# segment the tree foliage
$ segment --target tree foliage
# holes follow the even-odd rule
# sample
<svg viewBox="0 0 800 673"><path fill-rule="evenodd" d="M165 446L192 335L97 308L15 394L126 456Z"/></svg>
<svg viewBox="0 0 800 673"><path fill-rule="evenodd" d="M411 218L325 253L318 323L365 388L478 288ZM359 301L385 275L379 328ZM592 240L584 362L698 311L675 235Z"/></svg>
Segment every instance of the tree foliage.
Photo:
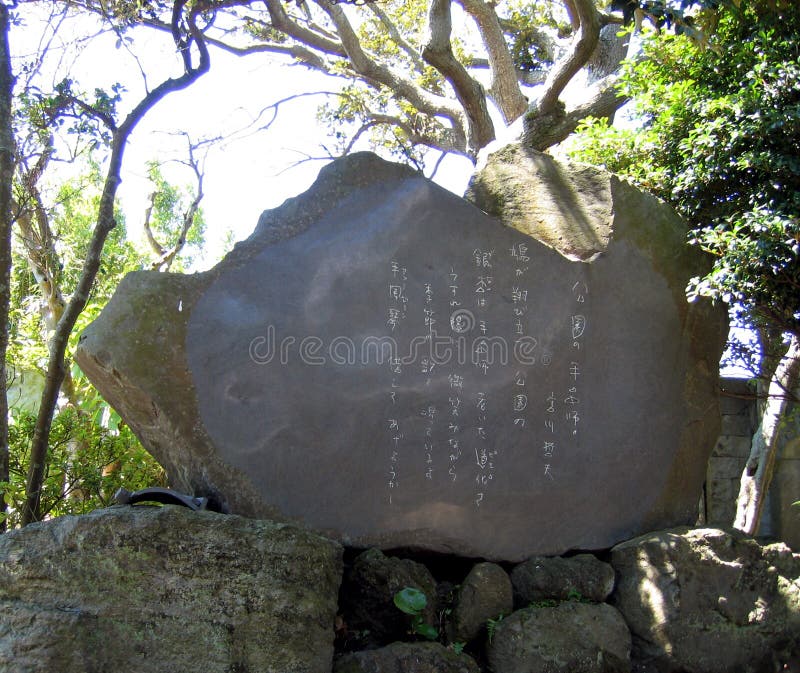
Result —
<svg viewBox="0 0 800 673"><path fill-rule="evenodd" d="M128 426L113 420L109 427L95 414L68 405L55 414L50 435L48 460L45 467L40 499L40 518L83 513L112 504L115 492L121 487L131 490L165 483L163 470L143 448ZM8 507L8 527L13 528L20 524L26 496L26 480L30 459L30 450L37 416L29 411L14 409L10 426L10 462L9 481L3 485L4 498ZM83 400L88 408L95 401L100 412L112 414L103 400Z"/></svg>
<svg viewBox="0 0 800 673"><path fill-rule="evenodd" d="M624 175L674 205L694 227L691 241L712 254L715 263L710 275L693 280L689 295L709 296L743 308L750 323L800 335L800 158L797 153L800 139L800 8L796 2L743 1L740 6L718 14L719 22L714 38L721 50L700 50L684 36L659 35L645 44L646 59L627 65L623 79L624 92L633 99L641 128L618 128L601 119L587 122L577 138L575 155Z"/></svg>
<svg viewBox="0 0 800 673"><path fill-rule="evenodd" d="M148 261L129 240L122 214L117 212L117 225L109 236L104 249L103 273L99 274L89 301L77 322L65 354L67 374L53 418L41 493L41 517L80 513L108 504L116 489L124 484L127 488L163 481L163 472L113 410L104 401L72 360L79 332L97 316L126 272L142 268ZM13 268L11 287L11 307L8 325L9 348L7 354L10 389L8 400L10 411L10 470L3 482L4 500L8 506L8 526L18 526L26 492L26 481L38 405L47 371L49 355L48 345L54 326L50 315L52 301L37 278L36 259L31 259L30 242L23 239L31 232L18 225L12 248ZM43 221L52 237L52 247L48 253L53 271L48 277L61 297L71 297L79 280L83 261L89 246L101 195L102 179L97 165L90 164L85 174L67 180L51 190L42 190Z"/></svg>
<svg viewBox="0 0 800 673"><path fill-rule="evenodd" d="M116 196L121 179L123 158L131 133L150 110L167 96L190 85L210 69L210 57L203 33L213 19L206 6L176 0L170 6L169 28L176 51L175 75L160 77L158 85L150 86L140 61L140 72L144 81L144 94L123 106L123 86L116 84L103 88L85 88L70 75L60 80L49 90L33 85L36 76L49 56L49 43L46 39L30 63L23 64L20 70L23 74L17 128L21 151L17 153L19 187L16 203L16 215L26 256L45 305L47 356L44 384L30 441L28 474L20 520L22 526L41 518L52 426L59 413L62 393L74 408L80 407L67 354L71 338L96 288L96 280L103 277L109 259L105 256L106 245L117 227ZM58 260L57 236L53 224L54 206L47 204L41 180L56 152L55 136L58 132L76 138L77 142L65 145L105 151L102 184L88 235L69 249L77 252L79 270L69 295L63 290L64 264ZM106 29L116 31L120 43L125 43L124 26L104 10L99 13ZM52 8L51 20L57 23L70 9L70 3L56 5L41 3ZM51 36L57 34L57 27L52 27Z"/></svg>

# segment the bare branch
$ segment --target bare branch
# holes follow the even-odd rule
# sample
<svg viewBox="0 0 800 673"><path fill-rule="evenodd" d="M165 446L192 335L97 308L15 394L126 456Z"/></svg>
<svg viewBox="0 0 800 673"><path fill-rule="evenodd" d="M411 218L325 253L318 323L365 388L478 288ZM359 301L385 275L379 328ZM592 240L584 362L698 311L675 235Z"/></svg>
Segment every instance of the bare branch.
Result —
<svg viewBox="0 0 800 673"><path fill-rule="evenodd" d="M339 157L337 155L328 151L326 147L322 145L322 148L327 152L327 156L318 157L310 155L305 152L299 150L291 149L293 153L304 155L303 158L293 162L281 170L274 174L275 177L279 176L303 164L314 161L327 161L329 162Z"/></svg>
<svg viewBox="0 0 800 673"><path fill-rule="evenodd" d="M195 176L196 186L195 197L183 215L182 228L175 242L170 250L161 250L160 257L150 266L153 270L168 271L176 258L185 246L188 234L195 221L201 201L204 197L203 185L204 181L204 173L198 160L195 155L196 146L192 143L188 134L184 133L188 146L188 160L180 162L191 168Z"/></svg>
<svg viewBox="0 0 800 673"><path fill-rule="evenodd" d="M549 114L555 111L558 103L559 96L572 78L590 59L598 43L600 27L599 16L593 0L566 0L574 5L578 17L580 21L580 26L574 39L572 50L562 59L556 63L547 79L544 92L538 102L537 109L543 115Z"/></svg>
<svg viewBox="0 0 800 673"><path fill-rule="evenodd" d="M328 54L334 55L344 58L348 57L342 43L329 38L325 35L299 25L288 16L280 0L264 0L271 18L273 28L301 42Z"/></svg>
<svg viewBox="0 0 800 673"><path fill-rule="evenodd" d="M31 83L36 76L40 73L45 56L51 52L51 48L56 37L60 32L69 10L68 5L61 5L57 3L50 3L50 14L46 23L49 31L43 33L34 52L34 60L27 71L22 73L16 73L17 77L24 76L25 78L19 90L27 91L31 89Z"/></svg>
<svg viewBox="0 0 800 673"><path fill-rule="evenodd" d="M295 94L285 97L267 106L261 110L259 112L250 124L230 134L230 136L248 135L268 129L275 121L279 112L280 106L292 101L303 98L321 95L326 96L340 96L342 93L335 91L315 91ZM260 121L269 111L272 117L265 123L260 123Z"/></svg>
<svg viewBox="0 0 800 673"><path fill-rule="evenodd" d="M330 70L324 59L310 49L298 44L287 44L264 42L243 47L232 45L223 40L209 36L205 36L205 43L237 56L244 56L259 53L272 53L290 57L302 65L330 74ZM142 24L161 31L172 32L169 25L155 19L148 18L142 20Z"/></svg>
<svg viewBox="0 0 800 673"><path fill-rule="evenodd" d="M577 30L580 28L581 22L578 9L575 4L575 0L564 0L564 4L573 30Z"/></svg>
<svg viewBox="0 0 800 673"><path fill-rule="evenodd" d="M330 69L326 63L320 56L309 49L297 44L288 45L275 43L262 43L245 47L235 47L215 38L206 38L209 44L227 52L239 56L244 56L257 53L271 53L290 57L300 64L331 75Z"/></svg>
<svg viewBox="0 0 800 673"><path fill-rule="evenodd" d="M406 53L414 64L418 72L423 72L425 67L418 50L406 40L402 36L394 23L390 18L377 3L369 3L367 6L378 18L384 26L392 39L397 45L401 49Z"/></svg>
<svg viewBox="0 0 800 673"><path fill-rule="evenodd" d="M506 43L502 27L494 9L495 5L479 0L457 0L473 18L477 25L488 54L488 60L492 73L492 80L489 93L500 109L506 124L511 123L524 113L529 103L519 89L517 71Z"/></svg>
<svg viewBox="0 0 800 673"><path fill-rule="evenodd" d="M413 145L422 145L448 153L453 153L470 156L465 150L463 145L457 137L453 136L452 131L443 127L439 128L444 137L420 131L407 121L393 115L374 113L369 115L369 119L358 129L346 147L342 154L346 155L352 150L356 142L367 130L379 126L392 126L401 130Z"/></svg>
<svg viewBox="0 0 800 673"><path fill-rule="evenodd" d="M434 167L431 173L428 177L428 179L433 180L437 173L443 161L447 155L448 152L442 151L434 166Z"/></svg>
<svg viewBox="0 0 800 673"><path fill-rule="evenodd" d="M468 122L468 148L475 154L495 138L494 127L490 117L483 88L454 56L450 40L452 25L450 7L450 0L431 0L429 7L429 39L422 52L423 58L440 72L452 86L458 99L466 114Z"/></svg>
<svg viewBox="0 0 800 673"><path fill-rule="evenodd" d="M150 223L158 192L153 192L150 194L148 207L146 208L143 222L143 226L149 245L156 255L160 257L164 255L164 249L156 239Z"/></svg>
<svg viewBox="0 0 800 673"><path fill-rule="evenodd" d="M418 86L410 79L398 73L392 72L388 67L377 63L365 53L357 36L343 10L339 5L329 3L325 0L317 0L329 15L337 29L346 53L355 71L366 81L374 86L379 85L386 85L398 96L405 99L421 112L434 116L442 116L451 121L454 126L463 126L464 122L461 108L443 96L438 96L427 91Z"/></svg>

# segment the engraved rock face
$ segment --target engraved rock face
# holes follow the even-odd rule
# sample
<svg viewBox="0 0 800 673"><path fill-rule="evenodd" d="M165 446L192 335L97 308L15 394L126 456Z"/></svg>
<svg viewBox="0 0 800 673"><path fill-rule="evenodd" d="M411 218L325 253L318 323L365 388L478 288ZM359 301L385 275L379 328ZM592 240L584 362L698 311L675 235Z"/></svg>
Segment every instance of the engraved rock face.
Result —
<svg viewBox="0 0 800 673"><path fill-rule="evenodd" d="M331 163L308 192L263 215L253 235L210 272L189 276L139 272L128 276L100 317L83 335L77 361L167 470L175 487L222 499L234 513L300 521L354 546L412 547L511 561L573 549L601 549L645 531L693 520L707 456L718 434L717 364L724 337L725 317L702 303L687 305L683 291L689 277L702 271L704 261L684 247L684 226L669 208L603 172L560 166L547 157L517 161L490 205L505 224L403 167L364 153ZM547 223L546 246L533 239L517 215ZM526 190L540 194L541 213L533 203L513 204L508 194ZM485 198L492 187L475 181Z"/></svg>

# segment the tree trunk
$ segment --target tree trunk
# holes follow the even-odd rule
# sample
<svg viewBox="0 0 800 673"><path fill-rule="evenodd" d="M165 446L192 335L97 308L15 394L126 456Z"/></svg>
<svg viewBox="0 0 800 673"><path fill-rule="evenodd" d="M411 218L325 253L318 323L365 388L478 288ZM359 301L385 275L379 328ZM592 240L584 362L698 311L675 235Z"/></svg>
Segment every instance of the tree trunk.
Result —
<svg viewBox="0 0 800 673"><path fill-rule="evenodd" d="M733 526L749 535L757 534L762 514L764 502L773 476L781 426L793 401L800 377L800 340L797 335L792 335L788 349L781 359L770 382L768 395L759 427L753 437L750 454L741 478L736 517Z"/></svg>
<svg viewBox="0 0 800 673"><path fill-rule="evenodd" d="M11 283L11 234L12 218L11 211L12 181L14 165L14 144L11 113L11 107L13 84L8 36L9 32L9 6L0 3L0 482L9 482L9 466L8 404L6 382L6 354L8 342L8 323ZM4 499L5 489L0 489L0 515L5 514L7 506ZM6 530L5 516L0 516L0 533Z"/></svg>

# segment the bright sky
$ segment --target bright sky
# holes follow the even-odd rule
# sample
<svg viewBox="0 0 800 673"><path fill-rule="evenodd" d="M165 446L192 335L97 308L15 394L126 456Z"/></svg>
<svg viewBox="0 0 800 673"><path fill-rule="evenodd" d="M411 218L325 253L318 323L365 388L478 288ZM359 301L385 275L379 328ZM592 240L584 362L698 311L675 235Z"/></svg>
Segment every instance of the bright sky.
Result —
<svg viewBox="0 0 800 673"><path fill-rule="evenodd" d="M211 71L186 90L169 95L149 113L132 134L123 165L123 181L119 193L130 232L136 236L151 188L145 174L147 160L186 159L185 139L173 135L176 130L188 132L193 140L230 135L252 123L266 106L296 94L332 90L339 81L301 67L288 65L286 60L260 54L238 57L213 49ZM239 241L251 233L263 209L274 207L308 188L326 161L310 161L291 167L305 156L325 156L320 144L328 142L325 130L315 118L317 105L325 101L325 96L309 96L282 104L273 124L267 130L237 136L211 150L205 163L204 199L202 205L208 225L209 258L214 259L229 228ZM135 102L144 90L137 64L125 48L117 48L115 35L100 35L87 42L76 55L71 53L50 70L46 87L66 76L74 77L87 90L123 81L130 92L124 101ZM141 60L151 88L167 75L179 75L179 66L170 36L141 28L129 34L135 39L132 49ZM11 33L12 50L19 55L33 54L46 25L32 13L32 6L23 4L18 11L26 23ZM463 193L473 165L464 158L448 157L437 172L436 181L459 194ZM75 34L86 31L86 21L70 20L59 28L54 45L69 42ZM164 171L175 184L192 184L193 175L175 164ZM269 111L260 119L263 125L273 117Z"/></svg>

